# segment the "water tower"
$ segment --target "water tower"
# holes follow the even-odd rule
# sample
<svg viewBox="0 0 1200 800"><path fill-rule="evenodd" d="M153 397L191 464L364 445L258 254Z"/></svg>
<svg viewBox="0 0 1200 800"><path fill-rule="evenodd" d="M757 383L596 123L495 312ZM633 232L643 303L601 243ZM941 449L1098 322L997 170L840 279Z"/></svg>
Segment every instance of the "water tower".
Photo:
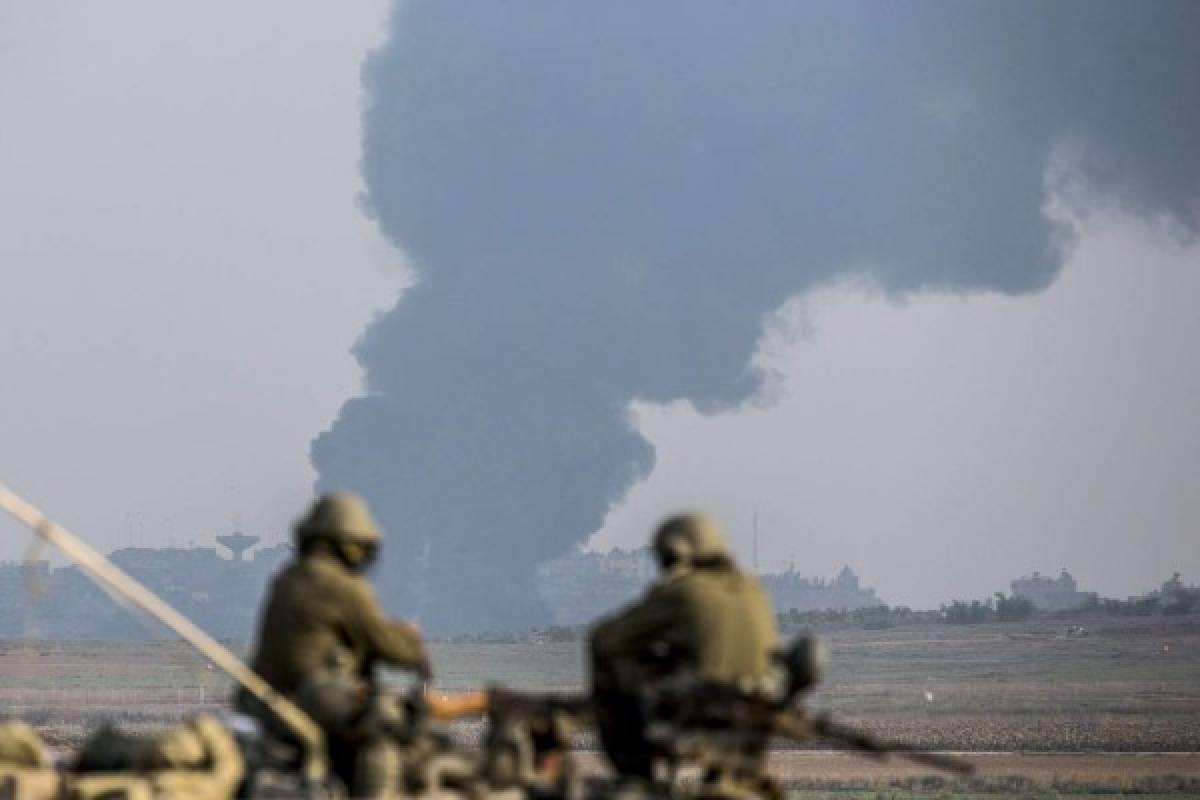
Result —
<svg viewBox="0 0 1200 800"><path fill-rule="evenodd" d="M232 560L237 561L244 561L244 553L260 541L260 537L246 534L239 532L217 536L216 541L230 550L232 554Z"/></svg>

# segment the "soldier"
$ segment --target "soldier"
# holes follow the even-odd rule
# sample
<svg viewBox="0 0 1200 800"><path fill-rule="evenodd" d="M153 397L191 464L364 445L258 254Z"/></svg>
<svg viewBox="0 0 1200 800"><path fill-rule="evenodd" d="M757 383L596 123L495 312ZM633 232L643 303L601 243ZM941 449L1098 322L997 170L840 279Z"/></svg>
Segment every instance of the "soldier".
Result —
<svg viewBox="0 0 1200 800"><path fill-rule="evenodd" d="M687 675L701 681L753 691L765 684L770 673L771 655L777 639L774 616L769 599L756 579L740 571L730 556L722 530L713 519L704 514L686 513L668 518L655 532L653 547L662 575L639 602L595 625L589 639L593 699L602 742L614 767L622 776L653 780L653 754L646 738L647 718L642 693L656 682L668 677Z"/></svg>
<svg viewBox="0 0 1200 800"><path fill-rule="evenodd" d="M412 625L386 617L364 575L379 551L381 536L363 500L355 494L333 493L322 496L295 529L296 556L274 580L260 622L258 644L252 666L269 684L304 708L325 731L333 769L357 797L384 794L398 767L399 756L374 712L383 705L373 674L376 664L412 669L426 681L432 673L420 634ZM261 718L265 714L245 693L239 697L239 706Z"/></svg>

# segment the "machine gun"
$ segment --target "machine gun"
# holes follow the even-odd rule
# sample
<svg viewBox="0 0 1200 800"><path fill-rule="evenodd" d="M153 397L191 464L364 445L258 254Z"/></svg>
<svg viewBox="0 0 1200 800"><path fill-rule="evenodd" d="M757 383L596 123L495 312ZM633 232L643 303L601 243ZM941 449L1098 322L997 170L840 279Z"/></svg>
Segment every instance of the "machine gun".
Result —
<svg viewBox="0 0 1200 800"><path fill-rule="evenodd" d="M776 691L745 691L733 686L680 678L662 682L646 690L643 700L650 725L648 741L672 782L683 769L697 768L706 773L742 776L761 775L766 746L770 739L819 740L878 759L897 756L930 768L962 775L972 775L974 766L962 758L924 751L903 743L889 742L833 720L829 714L808 714L800 705L800 697L817 685L823 674L827 658L825 648L813 638L800 637L774 656L782 678ZM539 694L492 688L485 692L430 702L433 719L450 719L472 714L488 714L489 730L485 744L484 767L491 785L537 786L563 796L576 777L565 754L573 732L594 723L594 708L590 697L578 694Z"/></svg>
<svg viewBox="0 0 1200 800"><path fill-rule="evenodd" d="M658 733L658 740L670 742L693 742L692 746L675 744L678 760L732 762L738 770L747 766L738 764L738 754L762 753L768 739L822 740L839 747L880 759L894 755L928 767L961 775L971 775L974 766L957 757L924 751L907 744L884 741L856 728L835 722L828 713L810 714L801 707L801 698L821 681L829 659L825 648L817 639L802 635L772 657L781 675L776 691L746 691L738 687L683 678L660 685L653 694L653 719L663 720L667 733Z"/></svg>
<svg viewBox="0 0 1200 800"><path fill-rule="evenodd" d="M659 709L666 721L652 738L668 744L669 759L677 763L726 764L737 772L751 767L742 758L753 759L770 738L780 738L801 741L822 740L837 747L882 760L894 755L927 767L964 776L972 775L975 767L966 760L953 756L925 751L907 744L882 740L856 728L836 722L828 713L810 714L797 706L766 696L739 692L728 686L699 684L682 691L674 690L659 696Z"/></svg>
<svg viewBox="0 0 1200 800"><path fill-rule="evenodd" d="M829 659L825 647L815 638L799 636L786 648L773 654L781 673L781 685L777 691L747 691L731 685L684 679L660 685L652 694L652 719L661 720L663 729L651 737L664 745L667 761L696 763L747 774L761 768L761 757L770 738L825 741L836 746L882 760L894 755L924 766L966 776L974 773L973 765L958 757L925 751L906 744L881 740L865 732L834 721L828 713L809 714L800 706L800 698L820 682Z"/></svg>
<svg viewBox="0 0 1200 800"><path fill-rule="evenodd" d="M790 710L779 714L774 719L774 735L786 738L815 738L831 742L873 758L882 759L895 755L917 764L963 776L974 775L974 765L967 760L946 754L924 751L907 744L882 740L856 729L834 722L827 713L807 717Z"/></svg>

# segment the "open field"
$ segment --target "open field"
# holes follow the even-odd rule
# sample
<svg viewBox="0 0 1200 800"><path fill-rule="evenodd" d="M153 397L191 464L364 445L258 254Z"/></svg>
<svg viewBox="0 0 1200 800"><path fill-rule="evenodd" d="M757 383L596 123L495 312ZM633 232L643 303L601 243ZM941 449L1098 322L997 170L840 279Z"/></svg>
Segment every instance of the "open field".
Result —
<svg viewBox="0 0 1200 800"><path fill-rule="evenodd" d="M815 704L860 722L879 734L916 743L929 749L989 751L1200 751L1200 617L1079 620L1087 636L1066 637L1067 620L979 626L939 626L879 632L850 632L831 638L834 656L830 679L814 699Z"/></svg>
<svg viewBox="0 0 1200 800"><path fill-rule="evenodd" d="M828 680L811 702L877 734L930 749L980 752L981 777L973 783L945 783L893 761L883 764L826 752L791 750L774 754L778 769L804 797L989 795L1160 794L1200 794L1200 675L1200 618L1194 617L1098 618L968 626L933 625L878 631L837 631L826 636L834 655ZM228 695L228 682L188 649L176 643L118 644L0 642L0 701L8 714L29 720L56 745L69 746L103 718L115 718L131 728L161 727L202 709L218 708ZM528 688L569 689L582 685L582 657L579 643L523 644L436 644L432 646L440 686L450 690L471 688L490 682ZM1066 636L1068 624L1083 624L1087 636ZM459 732L468 739L475 731L468 726Z"/></svg>
<svg viewBox="0 0 1200 800"><path fill-rule="evenodd" d="M979 753L966 755L975 764L978 774L967 780L930 774L928 770L899 761L878 762L843 753L800 751L774 752L771 770L790 787L796 800L823 797L843 798L855 796L903 798L1029 796L1055 797L1140 796L1200 796L1200 754L1141 754Z"/></svg>
<svg viewBox="0 0 1200 800"><path fill-rule="evenodd" d="M958 779L930 773L927 769L897 760L877 761L842 752L784 750L772 752L770 771L788 787L792 800L809 800L813 798L883 797L890 798L1040 797L1169 796L1200 796L1200 753L1146 754L980 753L962 754L974 763L978 773L969 779ZM589 753L579 756L585 771L603 773L602 756Z"/></svg>

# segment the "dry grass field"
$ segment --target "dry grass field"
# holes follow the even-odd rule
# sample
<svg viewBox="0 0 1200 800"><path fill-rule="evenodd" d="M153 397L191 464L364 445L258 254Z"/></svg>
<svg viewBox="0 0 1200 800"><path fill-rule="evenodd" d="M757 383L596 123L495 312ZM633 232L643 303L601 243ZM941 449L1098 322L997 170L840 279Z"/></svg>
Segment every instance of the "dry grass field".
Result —
<svg viewBox="0 0 1200 800"><path fill-rule="evenodd" d="M1087 635L1066 636L1068 621L917 628L880 632L850 632L831 639L835 659L828 682L814 699L815 704L860 722L878 733L933 749L988 751L1200 751L1200 618L1195 617L1077 620Z"/></svg>
<svg viewBox="0 0 1200 800"><path fill-rule="evenodd" d="M934 625L878 631L838 631L825 636L834 654L829 677L811 703L876 734L931 749L974 752L982 772L973 782L948 782L893 761L882 764L819 750L823 745L811 742L776 753L776 768L802 797L945 797L949 796L1200 795L1200 674L1200 618L1193 617L1099 618L969 626ZM34 723L55 745L69 746L105 718L134 729L161 728L201 709L219 707L228 695L228 683L186 647L177 643L117 644L0 642L0 701L8 714ZM492 682L521 687L566 689L580 686L582 678L580 645L573 643L544 644L434 644L434 657L441 687L461 690ZM1070 624L1084 625L1086 636L1067 636Z"/></svg>

